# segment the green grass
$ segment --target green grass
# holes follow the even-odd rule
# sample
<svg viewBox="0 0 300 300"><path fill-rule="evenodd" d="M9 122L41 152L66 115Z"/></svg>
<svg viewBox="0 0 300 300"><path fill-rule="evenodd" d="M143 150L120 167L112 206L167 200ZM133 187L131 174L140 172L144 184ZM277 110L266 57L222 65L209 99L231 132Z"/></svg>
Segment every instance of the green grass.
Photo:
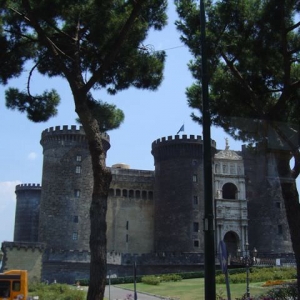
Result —
<svg viewBox="0 0 300 300"><path fill-rule="evenodd" d="M163 282L155 286L141 283L137 283L136 287L138 292L143 292L151 294L160 296L169 297L182 300L200 300L204 299L204 279L197 278L199 279L188 279L177 282ZM246 283L241 283L237 284L230 284L231 298L234 299L243 295L246 291ZM262 283L250 283L250 293L252 296L261 294L265 292L271 288L266 288L262 287ZM223 298L227 298L226 285L224 284L217 284L216 289L217 295L221 295ZM134 284L121 284L123 285L118 285L118 287L127 289L134 290Z"/></svg>

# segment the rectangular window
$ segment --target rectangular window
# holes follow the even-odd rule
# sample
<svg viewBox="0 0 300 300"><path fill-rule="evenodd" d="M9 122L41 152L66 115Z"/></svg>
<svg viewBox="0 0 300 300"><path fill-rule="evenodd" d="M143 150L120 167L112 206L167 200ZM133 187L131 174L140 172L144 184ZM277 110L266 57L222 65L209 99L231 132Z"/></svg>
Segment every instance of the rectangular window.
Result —
<svg viewBox="0 0 300 300"><path fill-rule="evenodd" d="M281 235L283 234L283 229L282 225L278 225L278 234Z"/></svg>
<svg viewBox="0 0 300 300"><path fill-rule="evenodd" d="M193 182L197 182L197 175L195 173L193 176Z"/></svg>
<svg viewBox="0 0 300 300"><path fill-rule="evenodd" d="M198 205L198 196L193 196L193 203L194 205Z"/></svg>
<svg viewBox="0 0 300 300"><path fill-rule="evenodd" d="M193 230L194 232L198 232L199 230L199 223L198 222L194 222L193 225Z"/></svg>
<svg viewBox="0 0 300 300"><path fill-rule="evenodd" d="M127 233L126 235L126 243L128 243L129 239L129 237Z"/></svg>
<svg viewBox="0 0 300 300"><path fill-rule="evenodd" d="M281 203L280 202L276 202L276 206L277 208L281 208Z"/></svg>
<svg viewBox="0 0 300 300"><path fill-rule="evenodd" d="M194 247L198 248L199 246L199 240L194 240Z"/></svg>
<svg viewBox="0 0 300 300"><path fill-rule="evenodd" d="M74 215L76 216L73 216L73 221L74 223L78 223L78 219L79 221L78 216Z"/></svg>
<svg viewBox="0 0 300 300"><path fill-rule="evenodd" d="M76 171L75 169L76 174L81 174L81 166L76 166Z"/></svg>
<svg viewBox="0 0 300 300"><path fill-rule="evenodd" d="M72 240L78 240L78 232L73 232L72 236Z"/></svg>
<svg viewBox="0 0 300 300"><path fill-rule="evenodd" d="M126 221L126 230L130 229L129 228L129 221Z"/></svg>
<svg viewBox="0 0 300 300"><path fill-rule="evenodd" d="M80 190L79 189L75 189L74 192L74 194L75 198L79 198L80 196Z"/></svg>
<svg viewBox="0 0 300 300"><path fill-rule="evenodd" d="M81 155L77 155L76 157L76 161L79 162L81 162L82 158Z"/></svg>

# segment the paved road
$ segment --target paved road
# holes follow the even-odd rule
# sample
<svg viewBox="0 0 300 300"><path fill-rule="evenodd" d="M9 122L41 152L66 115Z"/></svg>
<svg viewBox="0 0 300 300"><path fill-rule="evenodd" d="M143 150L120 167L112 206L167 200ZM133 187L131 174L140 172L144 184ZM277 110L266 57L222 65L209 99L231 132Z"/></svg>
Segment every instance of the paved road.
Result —
<svg viewBox="0 0 300 300"><path fill-rule="evenodd" d="M110 286L106 286L105 293L105 297L109 300L134 300L134 293L133 291L124 289L110 285L112 286L108 287ZM161 300L162 298L151 295L139 293L137 293L137 299L140 300Z"/></svg>

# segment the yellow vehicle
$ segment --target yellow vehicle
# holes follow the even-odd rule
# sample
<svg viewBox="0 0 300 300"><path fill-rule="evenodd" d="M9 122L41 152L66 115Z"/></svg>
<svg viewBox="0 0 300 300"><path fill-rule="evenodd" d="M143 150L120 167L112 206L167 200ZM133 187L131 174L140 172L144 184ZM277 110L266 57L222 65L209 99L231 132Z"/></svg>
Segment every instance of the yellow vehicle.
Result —
<svg viewBox="0 0 300 300"><path fill-rule="evenodd" d="M28 280L27 271L25 270L12 270L1 273L0 274L0 300L26 300L28 295Z"/></svg>

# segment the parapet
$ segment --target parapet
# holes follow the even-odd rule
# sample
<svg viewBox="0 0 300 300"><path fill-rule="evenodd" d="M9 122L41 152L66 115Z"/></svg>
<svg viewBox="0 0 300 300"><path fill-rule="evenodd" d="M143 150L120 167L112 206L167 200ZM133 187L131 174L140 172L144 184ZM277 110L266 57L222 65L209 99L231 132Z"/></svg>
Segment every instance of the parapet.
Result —
<svg viewBox="0 0 300 300"><path fill-rule="evenodd" d="M17 191L28 190L41 190L41 188L42 188L40 184L36 184L32 183L34 184L20 184L16 186L16 193Z"/></svg>
<svg viewBox="0 0 300 300"><path fill-rule="evenodd" d="M203 142L202 137L199 135L190 135L188 138L188 135L184 135L180 136L181 135L176 135L174 136L162 137L162 138L155 140L152 144L152 149L156 147L159 147L165 145L175 144L182 143L180 144L194 143L192 144L197 143L202 144ZM212 147L216 147L216 142L213 140L211 140L211 145Z"/></svg>
<svg viewBox="0 0 300 300"><path fill-rule="evenodd" d="M25 249L25 250L29 249L33 250L38 249L36 250L42 251L46 249L46 245L45 243L37 242L13 242L5 241L3 242L2 243L2 249L4 250L9 249L11 250L15 248L19 250L21 249Z"/></svg>
<svg viewBox="0 0 300 300"><path fill-rule="evenodd" d="M62 141L74 141L87 143L85 132L82 126L71 125L70 128L67 124L62 126L57 126L46 129L42 132L41 144L43 147L47 144L51 144L56 143ZM101 135L103 140L106 142L106 150L109 149L110 145L110 139L108 134L106 133L102 133Z"/></svg>

